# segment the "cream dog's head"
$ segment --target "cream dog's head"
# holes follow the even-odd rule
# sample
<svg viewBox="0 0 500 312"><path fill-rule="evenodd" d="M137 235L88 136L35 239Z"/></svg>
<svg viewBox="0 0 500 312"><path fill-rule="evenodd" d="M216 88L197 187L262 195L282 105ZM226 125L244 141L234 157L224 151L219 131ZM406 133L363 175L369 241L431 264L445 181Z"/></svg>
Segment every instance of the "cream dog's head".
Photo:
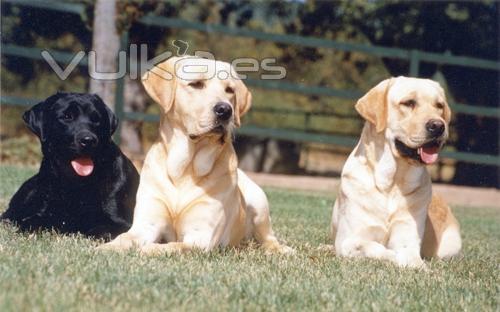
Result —
<svg viewBox="0 0 500 312"><path fill-rule="evenodd" d="M432 164L437 160L439 152L448 137L448 131L451 114L444 92L439 83L428 79L401 77L384 80L372 89L357 102L356 109L364 119L373 124L378 133L385 131L385 137L390 143L393 154L397 157L402 157L416 164Z"/></svg>
<svg viewBox="0 0 500 312"><path fill-rule="evenodd" d="M176 127L182 129L193 141L208 136L223 137L232 131L232 127L240 127L240 119L249 109L251 105L251 94L236 73L229 63L190 56L184 57L173 57L147 71L141 79L147 92L161 107L169 122L174 123Z"/></svg>

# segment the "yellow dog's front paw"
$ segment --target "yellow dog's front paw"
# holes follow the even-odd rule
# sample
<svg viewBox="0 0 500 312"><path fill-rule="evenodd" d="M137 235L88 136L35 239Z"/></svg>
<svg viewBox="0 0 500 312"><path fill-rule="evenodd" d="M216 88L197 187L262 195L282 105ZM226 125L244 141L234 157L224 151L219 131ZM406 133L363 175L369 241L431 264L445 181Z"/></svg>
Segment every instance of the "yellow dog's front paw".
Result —
<svg viewBox="0 0 500 312"><path fill-rule="evenodd" d="M153 243L142 246L140 251L142 255L149 256L164 255L179 254L183 252L187 251L191 249L189 245L179 242L172 242L164 244L158 243Z"/></svg>
<svg viewBox="0 0 500 312"><path fill-rule="evenodd" d="M419 257L414 255L415 254L410 254L403 252L399 251L401 252L396 252L395 261L400 267L418 269L425 270L423 271L427 270L427 267L424 261Z"/></svg>
<svg viewBox="0 0 500 312"><path fill-rule="evenodd" d="M296 253L296 250L291 247L284 245L280 245L280 246L277 251L278 253L283 254L291 255Z"/></svg>
<svg viewBox="0 0 500 312"><path fill-rule="evenodd" d="M294 254L296 253L295 249L292 248L288 246L281 244L277 242L268 242L270 243L265 243L261 246L265 249L266 254L272 254L276 253L289 255Z"/></svg>
<svg viewBox="0 0 500 312"><path fill-rule="evenodd" d="M140 250L140 254L143 256L156 256L166 254L170 253L169 252L167 247L166 249L166 244L152 243L153 244L148 244L141 247Z"/></svg>
<svg viewBox="0 0 500 312"><path fill-rule="evenodd" d="M332 244L320 244L317 248L318 251L324 252L335 253L336 251L335 246Z"/></svg>
<svg viewBox="0 0 500 312"><path fill-rule="evenodd" d="M120 235L113 240L107 243L101 245L96 248L99 251L126 251L131 249L135 247L134 240L126 233Z"/></svg>
<svg viewBox="0 0 500 312"><path fill-rule="evenodd" d="M98 246L97 248L96 246L96 250L101 251L106 251L121 252L129 250L132 247L127 248L119 244L117 244L113 242L109 242Z"/></svg>

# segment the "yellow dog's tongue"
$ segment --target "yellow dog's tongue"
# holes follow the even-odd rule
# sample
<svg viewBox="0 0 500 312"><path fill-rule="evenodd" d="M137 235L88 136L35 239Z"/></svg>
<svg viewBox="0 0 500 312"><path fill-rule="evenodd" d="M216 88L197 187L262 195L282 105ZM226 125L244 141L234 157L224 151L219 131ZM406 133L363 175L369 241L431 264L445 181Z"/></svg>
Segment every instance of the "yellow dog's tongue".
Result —
<svg viewBox="0 0 500 312"><path fill-rule="evenodd" d="M425 164L433 164L438 158L438 154L439 148L437 147L421 147L418 149L418 153Z"/></svg>
<svg viewBox="0 0 500 312"><path fill-rule="evenodd" d="M78 158L71 161L71 164L76 173L80 176L87 176L91 174L93 172L94 166L92 159L88 158Z"/></svg>

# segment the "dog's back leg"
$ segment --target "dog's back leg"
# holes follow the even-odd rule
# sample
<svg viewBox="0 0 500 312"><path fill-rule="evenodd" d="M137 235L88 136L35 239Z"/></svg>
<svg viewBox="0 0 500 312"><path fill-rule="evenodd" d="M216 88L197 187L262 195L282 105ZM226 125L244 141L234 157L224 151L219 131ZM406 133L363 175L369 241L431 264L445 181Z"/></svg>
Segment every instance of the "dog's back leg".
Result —
<svg viewBox="0 0 500 312"><path fill-rule="evenodd" d="M452 258L460 253L462 244L460 233L459 223L453 215L451 209L441 197L434 195L428 209L428 212L425 231L421 249L422 256L426 258L436 257L442 259Z"/></svg>

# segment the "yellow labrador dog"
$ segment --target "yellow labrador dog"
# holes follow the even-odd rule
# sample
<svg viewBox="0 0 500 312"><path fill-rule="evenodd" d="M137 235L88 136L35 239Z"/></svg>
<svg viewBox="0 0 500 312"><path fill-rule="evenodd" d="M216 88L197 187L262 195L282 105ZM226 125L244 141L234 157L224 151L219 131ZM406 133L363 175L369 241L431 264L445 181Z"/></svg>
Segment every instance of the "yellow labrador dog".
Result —
<svg viewBox="0 0 500 312"><path fill-rule="evenodd" d="M251 107L251 94L241 80L232 77L237 77L233 68L228 63L193 57L169 58L142 76L143 83L147 92L161 107L160 137L147 154L141 174L132 228L102 248L119 250L137 247L144 253L165 253L180 252L195 248L207 251L219 246L237 246L242 240L254 237L266 250L285 253L293 250L280 244L272 231L266 194L246 174L237 169L237 157L232 145L232 129L240 125L240 119Z"/></svg>
<svg viewBox="0 0 500 312"><path fill-rule="evenodd" d="M402 77L383 80L358 101L355 108L366 121L358 144L350 155L342 171L340 189L337 200L334 205L331 229L337 255L349 257L366 257L391 260L401 266L418 267L423 265L422 257L450 258L460 252L461 246L459 225L446 203L432 193L431 180L425 166L436 162L440 150L448 136L448 125L451 115L443 90L438 83L431 80Z"/></svg>

